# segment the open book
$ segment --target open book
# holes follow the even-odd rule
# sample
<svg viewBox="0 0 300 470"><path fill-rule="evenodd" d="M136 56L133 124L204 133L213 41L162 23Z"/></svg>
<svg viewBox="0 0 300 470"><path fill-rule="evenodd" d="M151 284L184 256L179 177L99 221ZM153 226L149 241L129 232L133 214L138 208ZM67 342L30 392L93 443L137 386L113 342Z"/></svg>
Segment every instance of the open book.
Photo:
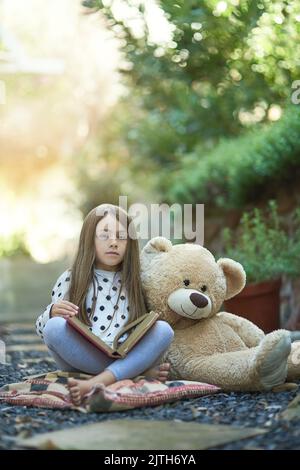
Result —
<svg viewBox="0 0 300 470"><path fill-rule="evenodd" d="M67 322L95 346L110 357L115 358L124 358L126 355L133 347L145 334L152 326L161 314L152 311L144 315L132 322L127 324L115 337L112 347L107 344L92 332L87 325L82 322L76 317L67 318ZM118 345L119 338L126 332L132 330L132 331L127 338L122 344Z"/></svg>

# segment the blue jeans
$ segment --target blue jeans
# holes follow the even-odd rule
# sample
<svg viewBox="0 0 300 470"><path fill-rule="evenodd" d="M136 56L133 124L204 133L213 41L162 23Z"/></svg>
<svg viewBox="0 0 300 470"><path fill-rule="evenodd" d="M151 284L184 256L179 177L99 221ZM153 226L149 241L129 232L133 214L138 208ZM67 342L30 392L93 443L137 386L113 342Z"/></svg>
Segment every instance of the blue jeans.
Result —
<svg viewBox="0 0 300 470"><path fill-rule="evenodd" d="M64 318L60 317L53 317L48 320L44 329L44 341L47 346L59 369L65 371L78 371L89 374L96 375L106 370L111 371L117 380L127 379L135 377L141 374L149 368L157 363L160 357L168 348L174 336L174 332L170 325L166 322L158 319L151 328L142 338L127 354L125 358L117 359L110 358L84 338L75 330L70 326Z"/></svg>

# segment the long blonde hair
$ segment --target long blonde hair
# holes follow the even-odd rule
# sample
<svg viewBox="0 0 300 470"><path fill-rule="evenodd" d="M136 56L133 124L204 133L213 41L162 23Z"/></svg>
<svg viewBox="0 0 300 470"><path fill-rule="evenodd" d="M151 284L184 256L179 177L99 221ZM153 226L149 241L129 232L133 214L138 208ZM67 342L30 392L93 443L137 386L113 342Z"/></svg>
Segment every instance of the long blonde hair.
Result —
<svg viewBox="0 0 300 470"><path fill-rule="evenodd" d="M121 276L121 286L119 292L119 296L123 286L125 287L128 295L129 313L129 317L128 322L133 321L147 312L142 286L140 274L140 266L139 247L132 219L121 207L110 204L103 204L92 209L85 218L83 224L80 235L77 253L71 268L71 281L69 293L69 301L79 306L79 312L78 317L81 321L90 326L96 305L95 285L93 273L96 258L95 243L95 234L97 223L109 213L112 213L119 222L122 216L122 223L126 219L127 229L127 245L122 263ZM93 282L94 291L92 308L89 315L86 309L86 299L89 287ZM128 236L128 229L130 223L130 232L136 237ZM102 208L101 215L97 215L97 209Z"/></svg>

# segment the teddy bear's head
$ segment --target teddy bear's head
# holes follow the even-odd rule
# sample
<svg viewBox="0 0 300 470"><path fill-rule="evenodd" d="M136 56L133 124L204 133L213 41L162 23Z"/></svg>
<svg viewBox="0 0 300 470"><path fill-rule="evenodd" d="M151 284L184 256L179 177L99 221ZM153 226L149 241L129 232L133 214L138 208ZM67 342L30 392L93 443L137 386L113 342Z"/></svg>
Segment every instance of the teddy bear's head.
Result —
<svg viewBox="0 0 300 470"><path fill-rule="evenodd" d="M239 293L245 287L246 275L242 265L228 258L221 258L217 262L210 251L200 245L191 243L172 245L171 241L163 237L155 237L148 242L141 252L141 274L144 292L148 309L157 311L162 313L161 318L172 324L176 323L180 318L185 317L191 320L197 320L210 317L218 312L223 302Z"/></svg>

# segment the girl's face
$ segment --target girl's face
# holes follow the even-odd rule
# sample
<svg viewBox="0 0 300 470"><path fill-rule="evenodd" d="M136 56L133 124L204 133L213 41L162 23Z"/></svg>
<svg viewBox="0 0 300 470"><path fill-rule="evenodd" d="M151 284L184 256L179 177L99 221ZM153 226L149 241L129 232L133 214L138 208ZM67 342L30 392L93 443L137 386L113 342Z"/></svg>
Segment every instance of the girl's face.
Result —
<svg viewBox="0 0 300 470"><path fill-rule="evenodd" d="M96 268L112 271L116 271L120 269L121 263L124 257L127 244L127 229L117 220L115 216L111 214L107 214L97 224L95 232L95 243L96 259L95 264Z"/></svg>

